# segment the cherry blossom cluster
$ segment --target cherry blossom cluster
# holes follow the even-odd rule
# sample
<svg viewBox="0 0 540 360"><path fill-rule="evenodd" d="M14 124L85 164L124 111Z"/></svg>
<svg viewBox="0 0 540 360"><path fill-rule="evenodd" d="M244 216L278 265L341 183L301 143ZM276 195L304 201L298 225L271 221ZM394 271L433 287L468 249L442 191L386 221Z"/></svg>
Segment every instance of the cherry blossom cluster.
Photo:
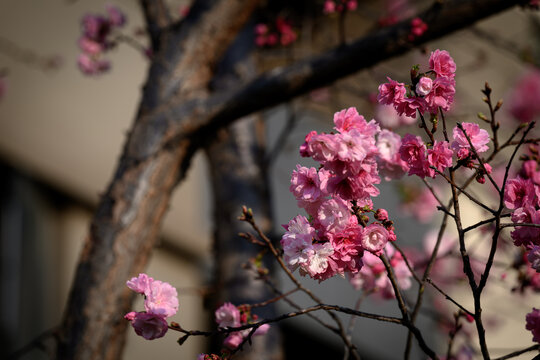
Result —
<svg viewBox="0 0 540 360"><path fill-rule="evenodd" d="M236 307L232 303L225 303L215 311L215 318L219 328L232 328L256 322L258 318L256 314L252 314L249 307L245 306ZM227 349L232 350L237 349L251 331L251 329L245 329L247 330L238 331L230 333L224 340L223 345ZM255 336L259 335L263 335L267 333L270 327L268 324L264 324L257 328L253 335Z"/></svg>
<svg viewBox="0 0 540 360"><path fill-rule="evenodd" d="M284 226L286 231L281 241L284 253L284 260L291 271L298 269L301 275L307 275L320 281L327 279L336 275L355 274L362 268L364 251L368 251L376 255L380 255L388 242L396 239L392 222L384 209L374 210L372 198L380 194L375 185L381 182L377 166L379 151L376 137L381 131L374 119L368 122L353 107L336 113L334 119L336 133L319 133L312 131L306 136L304 144L300 148L300 154L305 157L310 157L321 164L319 168L298 166L292 173L290 190L297 200L298 205L307 212L309 219L302 215L297 216ZM375 221L369 223L368 213L373 213Z"/></svg>
<svg viewBox="0 0 540 360"><path fill-rule="evenodd" d="M348 11L352 11L356 10L358 5L357 0L325 0L323 8L323 13L325 14L340 13Z"/></svg>
<svg viewBox="0 0 540 360"><path fill-rule="evenodd" d="M445 111L449 110L453 102L455 93L455 77L456 65L454 61L447 51L443 50L436 50L430 54L429 65L430 71L424 74L416 74L413 79L413 84L407 87L403 84L388 78L389 82L379 85L378 101L382 104L392 105L400 115L404 114L410 117L416 117L416 110L422 114L427 111L432 114L437 114L439 108Z"/></svg>
<svg viewBox="0 0 540 360"><path fill-rule="evenodd" d="M506 183L504 198L504 203L507 208L513 210L511 217L514 223L519 223L540 224L540 171L537 160L532 159L523 162L521 170L515 178L509 179ZM528 252L527 259L533 269L540 273L540 228L536 227L518 226L511 232L511 236L516 246L523 246Z"/></svg>
<svg viewBox="0 0 540 360"><path fill-rule="evenodd" d="M78 65L80 70L87 75L97 75L107 71L110 67L110 62L102 56L113 47L114 43L110 38L112 31L116 28L123 27L126 22L126 17L124 13L116 7L111 5L106 5L107 16L90 14L85 15L82 20L82 36L77 43L82 52L78 58Z"/></svg>
<svg viewBox="0 0 540 360"><path fill-rule="evenodd" d="M297 35L289 21L279 15L276 19L274 24L268 24L260 23L255 26L255 36L256 34L255 42L258 47L273 47L278 45L287 46L293 43L297 40Z"/></svg>
<svg viewBox="0 0 540 360"><path fill-rule="evenodd" d="M375 293L386 299L391 299L395 297L394 289L388 276L384 264L380 258L366 251L363 257L363 261L364 265L357 274L350 277L350 284L357 290L362 290L369 293ZM385 247L385 252L389 260L392 267L398 284L401 289L405 290L410 288L412 284L411 279L412 275L400 253L395 250L389 243Z"/></svg>
<svg viewBox="0 0 540 360"><path fill-rule="evenodd" d="M166 319L176 314L179 306L176 289L168 283L153 279L146 274L142 273L135 277L125 283L129 288L137 293L144 295L145 300L144 303L145 311L141 312L130 312L123 317L130 321L137 335L141 336L148 340L159 338L164 336L168 329L168 324Z"/></svg>

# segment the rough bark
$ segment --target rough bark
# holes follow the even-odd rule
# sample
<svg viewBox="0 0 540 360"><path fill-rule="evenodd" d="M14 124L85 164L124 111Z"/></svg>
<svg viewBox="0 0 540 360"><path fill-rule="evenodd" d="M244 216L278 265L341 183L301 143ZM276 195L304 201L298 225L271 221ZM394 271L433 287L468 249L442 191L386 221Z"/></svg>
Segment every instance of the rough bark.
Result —
<svg viewBox="0 0 540 360"><path fill-rule="evenodd" d="M215 0L198 2L190 15L181 26L160 30L156 55L150 69L139 111L126 143L122 157L109 187L100 201L80 258L61 330L57 358L62 359L120 359L127 324L122 315L130 310L132 295L125 285L125 280L144 270L152 247L159 234L161 221L169 203L171 192L185 168L179 166L182 160L192 156L192 145L190 139L185 139L175 146L152 156L147 156L167 138L171 119L163 115L155 117L149 114L166 101L184 102L190 99L204 97L215 65L251 14L256 1Z"/></svg>

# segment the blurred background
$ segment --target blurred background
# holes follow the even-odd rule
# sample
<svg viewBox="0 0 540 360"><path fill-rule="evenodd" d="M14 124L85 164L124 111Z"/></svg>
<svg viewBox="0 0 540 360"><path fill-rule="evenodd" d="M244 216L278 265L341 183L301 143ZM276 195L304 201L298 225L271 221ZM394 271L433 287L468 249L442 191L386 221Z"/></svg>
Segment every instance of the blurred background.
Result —
<svg viewBox="0 0 540 360"><path fill-rule="evenodd" d="M149 62L143 51L149 41L140 34L145 26L137 1L43 0L0 1L0 199L0 311L2 348L8 354L28 344L37 336L60 323L78 257L95 206L111 178L126 137L136 113ZM368 119L387 121L399 134L418 131L414 125L408 127L382 112L372 100L378 86L387 76L407 81L409 68L416 63L425 69L430 51L440 48L448 50L458 64L456 105L449 119L474 122L478 111L487 112L479 91L489 80L495 99L509 101L522 78L530 77L540 63L540 17L538 12L515 8L410 52L283 105L259 114L266 127L266 143L271 150L278 143L280 152L274 152L270 173L275 235L280 235L285 224L300 211L288 190L290 175L297 163L306 164L297 151L309 130L331 131L333 112L353 106ZM180 311L172 319L188 329L208 329L212 310L204 306L203 296L212 278L212 197L208 165L201 152L193 162L188 177L175 192L163 226L162 236L152 255L147 271L154 278L169 282L179 290ZM484 314L490 327L488 341L495 357L531 345L531 335L524 327L524 318L531 306L540 304L540 296L531 292L517 296L510 291L515 285L516 273L503 267L495 272L485 300ZM111 70L98 76L85 76L77 66L82 17L88 13L103 13L107 4L116 5L126 13L128 21L121 31L136 41L135 47L121 41L107 56L111 62ZM337 16L323 13L324 0L312 6L320 12L311 17L289 17L298 39L288 46L258 48L255 61L260 71L287 64L338 44ZM403 203L407 191L383 182L376 206L387 208L395 222L399 242L421 253L425 234L440 224L440 214L429 214L418 220ZM352 337L366 359L401 359L407 331L394 326L359 318ZM409 16L426 7L430 1L359 1L358 8L346 16L346 37L355 40L390 16ZM329 358L337 358L342 350L339 340L306 318L284 322L286 354L296 354L299 348ZM155 341L146 341L129 329L124 359L171 358L193 359L208 346L204 338L190 339L180 348L173 333ZM361 293L354 290L346 279L336 278L318 285L309 279L302 280L328 303L354 307ZM420 315L419 324L429 334L427 339L444 349L448 330L441 326L432 313ZM363 310L395 315L399 313L394 301L367 300L362 306ZM468 285L457 280L448 290L467 305ZM171 11L180 19L190 4L183 1L168 1ZM498 118L509 129L520 121L508 111L501 111ZM35 348L21 358L36 359L47 358L46 352ZM453 308L442 301L433 305L443 313L452 314ZM482 215L471 205L466 214L471 220ZM474 336L475 329L469 324L466 332ZM411 190L419 184L408 178ZM380 346L381 339L389 340L390 345ZM416 293L413 288L408 295L412 300ZM300 303L308 304L306 299L295 298ZM412 358L422 358L418 351ZM285 305L279 311L289 311Z"/></svg>

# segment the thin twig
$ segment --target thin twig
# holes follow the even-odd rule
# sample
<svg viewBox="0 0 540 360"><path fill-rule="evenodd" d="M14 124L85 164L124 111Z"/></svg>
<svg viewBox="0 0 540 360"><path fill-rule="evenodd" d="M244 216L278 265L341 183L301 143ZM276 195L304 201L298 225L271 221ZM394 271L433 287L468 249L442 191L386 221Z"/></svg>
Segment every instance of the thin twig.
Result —
<svg viewBox="0 0 540 360"><path fill-rule="evenodd" d="M463 311L468 314L474 317L474 313L468 310L463 306L456 301L433 282L431 278L427 278L426 281L434 287L438 292L442 294L445 298L453 303Z"/></svg>

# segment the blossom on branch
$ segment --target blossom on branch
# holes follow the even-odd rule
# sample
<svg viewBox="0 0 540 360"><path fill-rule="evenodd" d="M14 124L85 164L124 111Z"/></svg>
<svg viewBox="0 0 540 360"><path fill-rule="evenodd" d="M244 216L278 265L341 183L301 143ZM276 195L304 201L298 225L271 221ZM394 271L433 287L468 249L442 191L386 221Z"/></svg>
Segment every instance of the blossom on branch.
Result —
<svg viewBox="0 0 540 360"><path fill-rule="evenodd" d="M131 322L137 334L148 340L152 340L164 336L168 329L167 318L176 314L178 307L177 290L169 284L149 277L147 274L142 273L126 282L127 287L145 297L144 305L146 312L131 312L123 316Z"/></svg>

